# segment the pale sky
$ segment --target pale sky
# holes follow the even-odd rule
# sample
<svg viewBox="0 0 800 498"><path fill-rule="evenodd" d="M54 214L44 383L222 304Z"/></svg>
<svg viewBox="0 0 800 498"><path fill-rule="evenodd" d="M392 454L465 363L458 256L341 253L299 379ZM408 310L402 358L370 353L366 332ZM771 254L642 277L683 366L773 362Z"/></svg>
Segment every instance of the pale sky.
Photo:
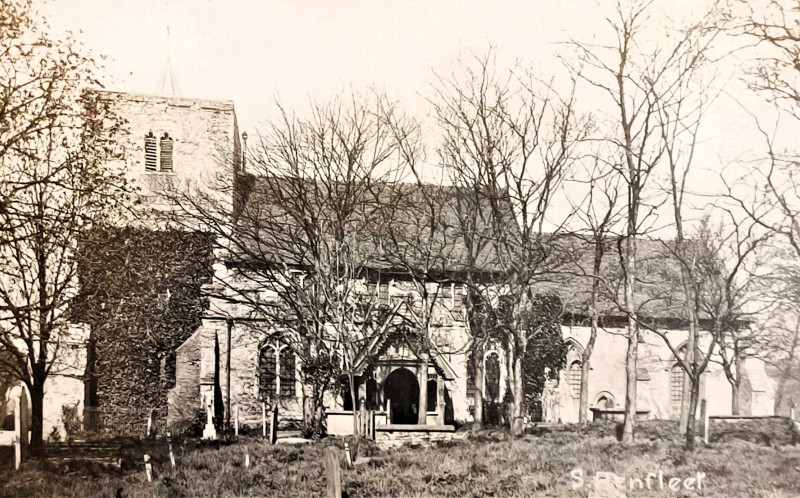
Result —
<svg viewBox="0 0 800 498"><path fill-rule="evenodd" d="M485 53L490 44L504 60L518 59L545 77L562 69L554 55L567 49L562 43L570 38L588 42L608 32L605 17L612 14L614 1L600 0L228 0L60 0L41 6L56 30L72 29L94 54L109 57L102 80L108 89L154 94L171 92L168 87L162 92L158 86L169 55L182 96L234 100L241 131L252 131L269 113L276 97L289 106L305 103L309 97L324 99L351 87L359 91L374 86L400 102L401 108L423 119L428 110L421 95L427 93L435 71L446 74L462 55ZM695 183L701 189L718 185L718 170L725 164L755 154L763 142L754 136L751 117L732 99L740 99L749 107L755 100L736 93L741 86L734 81L729 87L734 97L723 96L704 120ZM704 0L655 1L655 6L672 18L691 17L711 2ZM735 58L724 67L722 78L736 78Z"/></svg>
<svg viewBox="0 0 800 498"><path fill-rule="evenodd" d="M504 57L521 59L546 74L560 42L572 38L590 39L613 3L592 0L403 0L58 0L43 7L55 28L84 32L78 36L94 53L109 56L106 84L109 88L158 94L160 77L170 54L182 96L234 99L243 129L254 124L277 96L288 103L311 96L323 98L351 85L359 90L373 85L416 109L421 105L414 98L426 89L434 70L447 71L462 53L484 53L491 43ZM680 0L663 3L672 14L681 15L693 9L697 1Z"/></svg>

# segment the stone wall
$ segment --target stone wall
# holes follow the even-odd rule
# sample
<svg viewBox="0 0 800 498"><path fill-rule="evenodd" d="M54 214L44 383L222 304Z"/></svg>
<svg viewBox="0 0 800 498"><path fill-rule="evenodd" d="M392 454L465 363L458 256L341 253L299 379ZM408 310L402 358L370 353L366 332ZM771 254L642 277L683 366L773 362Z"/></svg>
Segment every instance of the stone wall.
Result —
<svg viewBox="0 0 800 498"><path fill-rule="evenodd" d="M81 415L83 410L84 384L82 377L86 366L86 344L89 334L88 326L77 325L71 325L59 349L59 354L54 362L50 375L45 383L43 413L43 435L45 439L55 432L63 439L67 436L63 418L63 406L77 407L77 415Z"/></svg>
<svg viewBox="0 0 800 498"><path fill-rule="evenodd" d="M454 433L452 427L448 428L433 426L418 426L420 430L392 430L392 426L377 426L375 433L375 440L377 445L382 449L386 449L398 447L405 444L414 445L427 445L439 441L450 441L456 438L462 439L466 437L467 433Z"/></svg>
<svg viewBox="0 0 800 498"><path fill-rule="evenodd" d="M637 409L649 409L649 418L674 419L679 416L679 407L670 400L670 381L671 369L676 363L673 354L660 337L650 332L643 332L644 342L639 343L638 364L640 374L637 386ZM599 330L591 360L591 368L589 380L589 406L593 407L598 397L609 394L614 397L616 408L624 407L626 382L625 361L627 342L625 328ZM700 397L707 400L710 415L731 415L731 388L719 364L711 362L701 382ZM761 415L771 415L770 400L774 394L774 383L766 375L763 362L752 357L746 361L748 370L759 372L761 382L754 402L749 403L745 410L756 411ZM559 394L561 402L561 419L565 422L578 422L579 400L570 389L567 370L561 372L559 380ZM565 339L575 341L580 351L586 345L590 332L588 327L562 327ZM666 331L673 345L681 345L687 335L685 330ZM707 350L708 344L706 338L701 340L701 350ZM749 393L742 393L746 400Z"/></svg>
<svg viewBox="0 0 800 498"><path fill-rule="evenodd" d="M200 328L176 350L175 385L169 392L167 398L168 406L167 425L171 427L181 422L190 424L202 409L200 384L201 352L205 329Z"/></svg>

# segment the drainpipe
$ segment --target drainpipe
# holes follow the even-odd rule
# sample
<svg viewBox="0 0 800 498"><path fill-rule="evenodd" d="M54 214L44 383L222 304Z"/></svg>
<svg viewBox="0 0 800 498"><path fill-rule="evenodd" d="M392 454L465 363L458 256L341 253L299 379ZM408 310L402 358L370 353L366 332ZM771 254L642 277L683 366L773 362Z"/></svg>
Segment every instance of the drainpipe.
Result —
<svg viewBox="0 0 800 498"><path fill-rule="evenodd" d="M226 319L227 327L227 342L226 365L226 408L225 417L227 426L230 426L231 416L231 351L232 335L233 319L229 317Z"/></svg>

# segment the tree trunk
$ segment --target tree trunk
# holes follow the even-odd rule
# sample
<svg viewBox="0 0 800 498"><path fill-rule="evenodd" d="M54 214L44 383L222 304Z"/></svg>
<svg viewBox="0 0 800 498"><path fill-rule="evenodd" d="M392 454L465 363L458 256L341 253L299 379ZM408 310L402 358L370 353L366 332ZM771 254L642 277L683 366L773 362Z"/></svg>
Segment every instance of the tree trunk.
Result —
<svg viewBox="0 0 800 498"><path fill-rule="evenodd" d="M784 388L786 380L784 372L781 372L776 389L776 391L773 409L773 415L779 415L780 407L782 403L784 394Z"/></svg>
<svg viewBox="0 0 800 498"><path fill-rule="evenodd" d="M591 330L590 337L584 350L582 355L581 374L579 409L579 424L586 425L588 417L588 393L589 383L590 361L597 334L598 320L596 313L592 315L591 324Z"/></svg>
<svg viewBox="0 0 800 498"><path fill-rule="evenodd" d="M353 434L357 440L360 435L359 426L357 418L358 407L357 404L357 395L354 376L352 373L348 373L348 380L350 391L350 396L352 405L352 409L353 413L352 416Z"/></svg>
<svg viewBox="0 0 800 498"><path fill-rule="evenodd" d="M785 363L785 367L781 369L777 387L774 405L774 414L778 415L780 411L780 407L783 401L785 389L785 385L790 376L794 361L797 348L800 341L800 319L797 320L788 357Z"/></svg>
<svg viewBox="0 0 800 498"><path fill-rule="evenodd" d="M480 347L473 350L472 358L474 375L474 389L475 387L473 398L474 399L473 430L479 430L482 428L483 420L483 405L484 401L483 392L483 381L484 377L483 362L483 348Z"/></svg>
<svg viewBox="0 0 800 498"><path fill-rule="evenodd" d="M427 425L427 380L428 366L427 355L423 354L420 363L420 369L418 377L419 387L418 416L418 425Z"/></svg>
<svg viewBox="0 0 800 498"><path fill-rule="evenodd" d="M96 343L95 328L93 325L90 330L90 336L86 346L86 367L84 377L84 425L85 429L91 431L97 429L96 393L97 391L96 368Z"/></svg>
<svg viewBox="0 0 800 498"><path fill-rule="evenodd" d="M740 415L740 380L737 379L735 382L731 382L731 411L732 415Z"/></svg>
<svg viewBox="0 0 800 498"><path fill-rule="evenodd" d="M511 414L511 431L512 435L517 436L521 435L524 429L523 424L524 388L523 384L522 365L522 361L524 354L524 350L518 344L514 344L518 347L514 347L512 352L513 386L513 398Z"/></svg>
<svg viewBox="0 0 800 498"><path fill-rule="evenodd" d="M691 302L689 305L689 316L690 314L688 341L687 341L685 357L684 361L691 371L691 375L684 370L683 377L683 386L682 393L679 432L683 435L687 434L690 412L691 395L693 387L692 376L700 374L694 371L696 346L696 329L693 310ZM684 285L688 296L690 292L688 285ZM684 282L687 282L688 277L683 275ZM683 269L681 274L686 274ZM679 362L682 360L677 358Z"/></svg>
<svg viewBox="0 0 800 498"><path fill-rule="evenodd" d="M590 362L597 335L599 323L599 314L597 308L597 299L599 292L599 287L600 283L598 278L594 278L590 297L591 315L591 326L590 337L583 352L581 360L581 376L579 410L579 423L586 426L588 415L588 381L590 369ZM599 278L602 268L602 262L605 250L603 232L596 232L595 239L593 270L595 276Z"/></svg>
<svg viewBox="0 0 800 498"><path fill-rule="evenodd" d="M29 386L29 392L31 400L31 424L30 429L31 431L30 446L35 447L41 447L43 440L43 404L44 394L43 383L34 378L31 386Z"/></svg>
<svg viewBox="0 0 800 498"><path fill-rule="evenodd" d="M628 340L625 365L626 373L626 384L625 407L622 441L629 443L634 441L634 430L636 413L637 379L638 327L636 322L634 298L635 246L635 226L634 219L629 219L629 235L626 241L625 276L625 304L628 315Z"/></svg>
<svg viewBox="0 0 800 498"><path fill-rule="evenodd" d="M310 395L308 392L308 388L304 382L302 385L303 403L302 407L303 411L303 423L307 430L312 430L315 428L316 402L315 404L316 396L314 392L316 390L316 386L312 384L310 388L312 391Z"/></svg>
<svg viewBox="0 0 800 498"><path fill-rule="evenodd" d="M685 447L687 451L693 451L695 448L696 414L699 398L700 379L699 375L692 378L688 408L688 415L686 432Z"/></svg>

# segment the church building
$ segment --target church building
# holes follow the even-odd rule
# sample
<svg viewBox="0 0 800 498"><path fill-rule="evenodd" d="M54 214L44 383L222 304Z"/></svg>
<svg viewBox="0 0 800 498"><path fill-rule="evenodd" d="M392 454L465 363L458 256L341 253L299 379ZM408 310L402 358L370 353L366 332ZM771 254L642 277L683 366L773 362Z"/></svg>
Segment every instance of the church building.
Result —
<svg viewBox="0 0 800 498"><path fill-rule="evenodd" d="M228 419L236 414L242 426L259 426L264 406L277 404L282 424L302 419L307 388L302 381L302 357L292 349L291 330L278 326L236 297L246 294L261 304L277 297L267 284L259 289L252 280L239 283L224 254L215 251L210 276L202 285L204 309L179 343L148 360L157 376L134 378L131 383L162 383L163 406L148 407L163 415L165 426L176 427L191 420L210 406ZM466 309L466 290L457 277L457 261L453 261L452 274L423 284L441 297L431 309L430 334L434 348L416 349L403 333L387 333L369 344L368 352L352 364L357 378L357 399L375 412L377 424L461 425L471 421L477 389L487 401L502 402L507 388L509 366L505 346L495 339L481 349L482 375L479 379L470 365L471 348ZM109 160L123 165L132 181L139 186L142 203L158 211L171 209L159 193L166 185L197 185L219 174L247 175L245 135L239 131L233 102L102 91L124 126L109 148ZM554 380L546 383L542 401L545 421L571 423L578 421L582 354L591 334L587 314L575 301L576 289L587 284L576 282L556 288L566 307L561 330L568 347L565 367ZM624 406L625 378L626 322L621 315L608 317L597 335L589 372L589 418L617 418ZM684 374L660 336L642 331L637 372L638 410L642 418L677 418L683 393ZM45 435L63 428L62 405L75 405L82 414L111 408L98 405L117 384L101 382L93 387L88 374L82 383L73 375L63 382L56 374L46 388ZM413 322L420 298L412 280L388 268L376 268L363 286L379 305L395 313L404 328ZM753 358L746 360L746 412L755 415L771 415L775 383L765 372L764 362ZM706 399L711 414L731 414L731 388L721 368L712 362L701 386L701 399ZM351 434L354 409L346 388L333 390L323 401L329 434ZM653 319L679 344L686 333L677 317L657 316ZM264 201L260 195L214 192L232 206ZM93 371L90 364L102 351L78 355L83 373ZM85 347L89 349L90 325L83 324ZM176 289L163 291L165 307ZM163 229L161 222L154 220L152 230Z"/></svg>

